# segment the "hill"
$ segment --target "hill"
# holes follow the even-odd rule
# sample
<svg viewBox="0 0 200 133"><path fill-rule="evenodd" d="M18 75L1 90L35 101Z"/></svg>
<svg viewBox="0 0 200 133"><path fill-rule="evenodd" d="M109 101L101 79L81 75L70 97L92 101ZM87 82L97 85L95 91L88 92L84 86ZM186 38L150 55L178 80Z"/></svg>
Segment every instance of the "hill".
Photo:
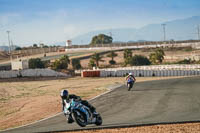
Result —
<svg viewBox="0 0 200 133"><path fill-rule="evenodd" d="M175 20L161 23L157 24L150 24L138 29L132 28L128 28L112 29L113 38L114 40L112 41L121 42L136 41L141 40L158 41L162 41L163 39L163 27L160 25L164 23L166 24L166 40L172 40L170 39L177 40L184 40L197 39L197 25L199 25L200 23L200 16L193 16L193 17L182 19ZM101 33L109 35L109 33L112 31L109 29L104 29L106 30L102 30L94 31L78 36L72 39L73 44L86 44L90 43L91 40L94 35L97 35Z"/></svg>

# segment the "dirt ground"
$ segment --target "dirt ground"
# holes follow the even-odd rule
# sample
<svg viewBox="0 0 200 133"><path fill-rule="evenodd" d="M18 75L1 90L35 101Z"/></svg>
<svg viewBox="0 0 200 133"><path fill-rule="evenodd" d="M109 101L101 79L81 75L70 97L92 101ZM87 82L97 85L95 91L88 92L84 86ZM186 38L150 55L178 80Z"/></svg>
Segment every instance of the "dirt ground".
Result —
<svg viewBox="0 0 200 133"><path fill-rule="evenodd" d="M61 112L60 90L64 89L68 89L70 93L74 94L79 95L84 99L90 99L104 92L109 90L110 86L117 84L124 84L124 77L102 78L87 78L75 77L73 78L65 78L59 79L55 78L49 79L50 78L30 79L25 79L27 78L20 79L4 80L0 80L0 129L4 129L18 126L30 123L56 114L57 113ZM148 80L152 80L165 79L170 77L138 77L137 82L145 81ZM175 78L177 77L172 77Z"/></svg>
<svg viewBox="0 0 200 133"><path fill-rule="evenodd" d="M140 127L126 128L109 129L99 130L90 130L86 131L70 132L66 132L69 133L199 133L200 131L200 123L188 123L184 124L171 124L163 125L147 126Z"/></svg>

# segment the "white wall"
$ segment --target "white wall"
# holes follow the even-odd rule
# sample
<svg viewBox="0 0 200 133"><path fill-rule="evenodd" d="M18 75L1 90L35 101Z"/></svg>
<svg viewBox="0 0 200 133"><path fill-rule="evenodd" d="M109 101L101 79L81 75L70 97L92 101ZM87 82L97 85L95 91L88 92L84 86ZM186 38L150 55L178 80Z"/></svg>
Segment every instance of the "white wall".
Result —
<svg viewBox="0 0 200 133"><path fill-rule="evenodd" d="M100 70L100 77L123 77L127 74L131 72L137 77L150 77L154 76L156 77L173 76L185 76L196 75L200 75L200 70L125 70L127 71L123 70L110 71L104 70Z"/></svg>
<svg viewBox="0 0 200 133"><path fill-rule="evenodd" d="M12 70L19 70L28 69L28 61L12 61L11 64Z"/></svg>
<svg viewBox="0 0 200 133"><path fill-rule="evenodd" d="M200 69L200 64L184 65L186 64L181 65L178 64L174 65L156 65L144 66L140 66L124 67L114 68L100 69L101 70L107 70L111 71L120 70L128 70L126 71L135 70L191 70Z"/></svg>
<svg viewBox="0 0 200 133"><path fill-rule="evenodd" d="M196 75L200 75L200 66L199 64L187 65L181 65L177 64L179 65L160 65L142 66L136 66L128 67L114 68L102 69L98 70L101 71L100 74L101 77L122 77L128 73L132 72L137 77L141 76L141 77L145 76L143 77L160 76L185 76Z"/></svg>

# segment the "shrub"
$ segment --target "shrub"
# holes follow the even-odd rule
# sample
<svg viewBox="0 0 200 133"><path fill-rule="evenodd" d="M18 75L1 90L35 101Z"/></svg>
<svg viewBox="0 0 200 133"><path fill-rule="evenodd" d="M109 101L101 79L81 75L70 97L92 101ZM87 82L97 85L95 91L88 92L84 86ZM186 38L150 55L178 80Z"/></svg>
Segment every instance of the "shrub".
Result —
<svg viewBox="0 0 200 133"><path fill-rule="evenodd" d="M82 68L80 62L80 60L78 59L72 59L72 63L73 69L77 69L78 70Z"/></svg>
<svg viewBox="0 0 200 133"><path fill-rule="evenodd" d="M156 49L154 53L152 53L149 55L151 63L157 64L157 63L161 64L164 59L164 55L165 55L164 51L160 48Z"/></svg>
<svg viewBox="0 0 200 133"><path fill-rule="evenodd" d="M109 64L113 65L116 64L116 60L115 62L114 57L118 56L118 54L117 54L113 51L112 51L106 56L111 58L110 62L109 60Z"/></svg>
<svg viewBox="0 0 200 133"><path fill-rule="evenodd" d="M16 47L15 50L22 50L22 48L20 47Z"/></svg>
<svg viewBox="0 0 200 133"><path fill-rule="evenodd" d="M96 67L95 61L92 59L91 58L88 64L88 66L92 68L95 67Z"/></svg>
<svg viewBox="0 0 200 133"><path fill-rule="evenodd" d="M115 60L111 60L110 59L109 64L113 65L117 63L116 62Z"/></svg>
<svg viewBox="0 0 200 133"><path fill-rule="evenodd" d="M179 61L176 63L181 64L191 64L192 62L192 60L190 59L186 59Z"/></svg>
<svg viewBox="0 0 200 133"><path fill-rule="evenodd" d="M68 56L66 55L63 56L59 59L55 61L52 65L52 67L54 70L63 69L67 69L68 68L68 64L70 64L70 61Z"/></svg>
<svg viewBox="0 0 200 133"><path fill-rule="evenodd" d="M124 52L124 64L125 66L129 64L130 64L132 57L132 51L129 49L125 49Z"/></svg>
<svg viewBox="0 0 200 133"><path fill-rule="evenodd" d="M99 53L95 53L91 56L91 60L93 60L93 62L91 61L90 63L95 63L96 66L99 67L99 62L103 62L105 61L101 59L103 58Z"/></svg>
<svg viewBox="0 0 200 133"><path fill-rule="evenodd" d="M40 60L42 59L38 58L34 58L36 59L29 59L28 64L29 62L29 68L33 69L40 68L45 68L45 63Z"/></svg>
<svg viewBox="0 0 200 133"><path fill-rule="evenodd" d="M145 65L150 65L151 63L147 57L140 55L137 55L133 56L130 62L130 65L132 66L136 65L134 66Z"/></svg>

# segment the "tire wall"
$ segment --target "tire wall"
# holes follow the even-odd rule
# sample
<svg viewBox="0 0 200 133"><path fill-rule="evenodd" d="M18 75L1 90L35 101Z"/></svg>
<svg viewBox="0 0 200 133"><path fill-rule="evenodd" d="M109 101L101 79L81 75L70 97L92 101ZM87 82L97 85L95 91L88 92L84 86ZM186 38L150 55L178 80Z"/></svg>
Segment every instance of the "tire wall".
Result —
<svg viewBox="0 0 200 133"><path fill-rule="evenodd" d="M185 76L200 75L200 71L198 70L125 70L109 71L104 70L100 71L100 77L123 77L129 73L135 73L133 74L137 77L160 77L177 76Z"/></svg>
<svg viewBox="0 0 200 133"><path fill-rule="evenodd" d="M178 76L185 76L200 75L200 65L196 64L198 65L161 65L143 66L138 66L122 68L103 69L101 69L93 71L87 71L89 70L82 71L82 77L123 77L129 73L135 73L133 74L137 77L159 77Z"/></svg>
<svg viewBox="0 0 200 133"><path fill-rule="evenodd" d="M71 76L60 72L57 72L53 70L49 69L26 69L24 70L8 71L0 71L0 78L10 78L25 77L68 77Z"/></svg>

